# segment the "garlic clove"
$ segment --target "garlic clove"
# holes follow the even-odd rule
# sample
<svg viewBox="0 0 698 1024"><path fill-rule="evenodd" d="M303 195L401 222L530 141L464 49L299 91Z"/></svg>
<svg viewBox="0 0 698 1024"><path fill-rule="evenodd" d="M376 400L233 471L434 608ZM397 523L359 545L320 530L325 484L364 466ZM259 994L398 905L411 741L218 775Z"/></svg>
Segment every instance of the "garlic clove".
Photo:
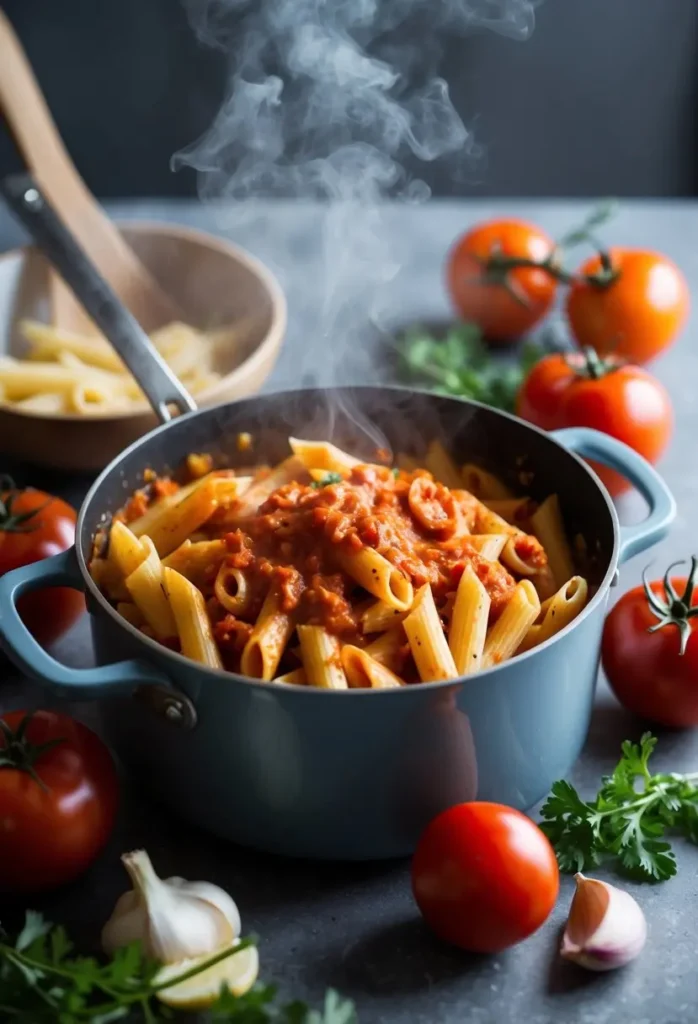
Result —
<svg viewBox="0 0 698 1024"><path fill-rule="evenodd" d="M167 964L210 954L233 942L240 933L240 916L236 905L229 895L218 887L206 882L188 882L180 878L163 880L157 877L146 851L137 851L121 857L133 883L133 890L120 898L102 933L102 945L108 953L134 941L141 941L145 954L162 963Z"/></svg>
<svg viewBox="0 0 698 1024"><path fill-rule="evenodd" d="M591 970L605 971L623 966L638 956L646 943L647 929L645 917L639 905L629 893L599 880L588 878L577 872L575 876L576 888L560 950L561 956Z"/></svg>

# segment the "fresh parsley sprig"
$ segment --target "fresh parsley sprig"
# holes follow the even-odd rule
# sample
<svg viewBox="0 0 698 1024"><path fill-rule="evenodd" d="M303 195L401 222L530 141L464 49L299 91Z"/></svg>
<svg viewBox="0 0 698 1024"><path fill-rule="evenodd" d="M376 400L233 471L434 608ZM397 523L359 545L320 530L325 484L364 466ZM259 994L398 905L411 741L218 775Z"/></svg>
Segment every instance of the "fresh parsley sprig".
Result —
<svg viewBox="0 0 698 1024"><path fill-rule="evenodd" d="M23 928L14 943L0 940L0 1019L11 1024L107 1024L118 1020L137 1019L149 1024L179 1016L156 1000L157 991L165 986L155 981L160 965L146 959L136 943L120 950L106 963L90 957L76 956L64 929L52 925L35 912L29 911ZM258 985L240 998L224 991L206 1016L208 1021L224 1024L359 1024L353 1005L330 989L321 1010L311 1010L304 1003L278 1004L274 986ZM234 950L219 953L197 967L196 974L254 942L246 938ZM167 982L167 987L195 972L189 971Z"/></svg>
<svg viewBox="0 0 698 1024"><path fill-rule="evenodd" d="M317 480L311 482L310 486L315 489L320 489L330 485L342 482L342 475L337 472L326 472Z"/></svg>
<svg viewBox="0 0 698 1024"><path fill-rule="evenodd" d="M480 329L474 324L464 323L450 328L442 339L435 337L428 332L417 328L409 329L399 344L399 374L406 382L423 384L438 393L477 401L510 412L514 411L516 395L532 366L542 358L550 348L530 341L525 344L518 357L512 362L492 358L483 341Z"/></svg>
<svg viewBox="0 0 698 1024"><path fill-rule="evenodd" d="M646 732L638 745L627 741L622 744L622 756L612 774L603 778L599 792L593 801L585 802L570 783L564 780L554 783L551 795L541 809L542 821L540 826L554 847L561 870L570 873L595 867L605 860L611 860L622 873L641 881L663 881L672 877L677 871L676 859L666 835L670 831L698 844L698 772L689 774L667 773L651 774L648 763L658 740Z"/></svg>

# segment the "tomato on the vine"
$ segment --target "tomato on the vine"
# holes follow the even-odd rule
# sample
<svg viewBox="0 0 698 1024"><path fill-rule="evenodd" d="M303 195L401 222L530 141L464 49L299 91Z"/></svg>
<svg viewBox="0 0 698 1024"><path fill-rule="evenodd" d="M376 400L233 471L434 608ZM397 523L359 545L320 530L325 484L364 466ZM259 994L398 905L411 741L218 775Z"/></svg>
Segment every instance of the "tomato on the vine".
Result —
<svg viewBox="0 0 698 1024"><path fill-rule="evenodd" d="M106 842L114 824L118 800L118 779L112 758L103 742L88 727L62 714L43 710L30 714L19 711L6 713L0 719L0 890L18 893L52 888L74 879L90 865Z"/></svg>
<svg viewBox="0 0 698 1024"><path fill-rule="evenodd" d="M594 255L579 269L567 297L566 307L571 330L579 345L593 347L601 356L611 352L640 365L650 361L670 345L685 324L690 306L689 290L684 275L672 261L659 253L628 248L614 247L607 252Z"/></svg>
<svg viewBox="0 0 698 1024"><path fill-rule="evenodd" d="M674 566L670 566L664 578L636 587L621 597L607 617L604 628L602 647L603 666L613 692L624 707L638 715L654 722L671 727L698 726L698 577L698 559L693 557L688 577L669 577Z"/></svg>
<svg viewBox="0 0 698 1024"><path fill-rule="evenodd" d="M11 570L59 553L71 547L75 538L76 513L67 503L54 496L31 488L17 489L12 481L5 477L0 480L0 576ZM38 641L44 644L50 643L63 634L85 610L84 596L69 588L48 588L21 597L17 607L25 624Z"/></svg>
<svg viewBox="0 0 698 1024"><path fill-rule="evenodd" d="M520 220L495 220L476 226L457 241L450 252L447 263L447 282L453 304L461 318L479 326L487 340L495 342L511 342L522 336L545 316L553 303L557 288L557 279L542 264L555 259L555 243L547 234L535 226ZM540 265L531 267L532 261Z"/></svg>
<svg viewBox="0 0 698 1024"><path fill-rule="evenodd" d="M581 353L566 354L556 353L546 356L533 366L517 395L516 410L520 417L546 430L575 426L585 426L604 432L627 444L653 464L657 461L668 444L673 428L673 413L670 397L661 383L644 369L624 362L613 356L601 360L591 348ZM630 487L628 481L615 471L592 462L593 468L612 495L618 495Z"/></svg>
<svg viewBox="0 0 698 1024"><path fill-rule="evenodd" d="M538 826L523 814L507 806L484 802L458 804L438 815L427 827L419 841L412 864L412 888L415 899L426 922L440 938L469 951L487 953L497 952L523 940L539 928L553 909L559 889L559 871L553 847Z"/></svg>

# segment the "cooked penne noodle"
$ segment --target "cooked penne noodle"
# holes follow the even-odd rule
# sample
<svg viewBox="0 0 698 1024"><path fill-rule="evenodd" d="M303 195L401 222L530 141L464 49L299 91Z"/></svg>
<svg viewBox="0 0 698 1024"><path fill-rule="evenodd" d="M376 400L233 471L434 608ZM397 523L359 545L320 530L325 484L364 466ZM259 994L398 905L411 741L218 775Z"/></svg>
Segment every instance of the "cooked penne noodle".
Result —
<svg viewBox="0 0 698 1024"><path fill-rule="evenodd" d="M44 413L49 415L62 414L66 412L66 398L63 394L51 392L42 392L15 402L14 407L22 411ZM0 394L0 402L4 398L4 394Z"/></svg>
<svg viewBox="0 0 698 1024"><path fill-rule="evenodd" d="M574 566L571 550L565 532L560 509L558 496L554 494L546 498L531 517L531 527L546 551L548 561L556 586L561 586L574 575Z"/></svg>
<svg viewBox="0 0 698 1024"><path fill-rule="evenodd" d="M402 622L407 611L401 611L393 605L380 600L369 605L360 617L364 634L381 633Z"/></svg>
<svg viewBox="0 0 698 1024"><path fill-rule="evenodd" d="M279 683L289 685L307 685L307 678L304 668L300 668L276 677L273 680L274 683Z"/></svg>
<svg viewBox="0 0 698 1024"><path fill-rule="evenodd" d="M399 453L396 459L396 463L399 469L408 472L412 472L418 468L419 464L418 460L414 457L404 453Z"/></svg>
<svg viewBox="0 0 698 1024"><path fill-rule="evenodd" d="M517 498L495 499L484 499L483 503L486 504L489 509L497 514L510 524L515 524L522 519L528 518L532 509L535 509L535 505L529 497L515 497Z"/></svg>
<svg viewBox="0 0 698 1024"><path fill-rule="evenodd" d="M220 604L229 612L236 615L244 615L249 608L252 600L252 595L250 586L243 570L223 563L218 571L214 584L214 593Z"/></svg>
<svg viewBox="0 0 698 1024"><path fill-rule="evenodd" d="M161 517L149 526L148 533L161 557L168 555L182 544L188 536L209 519L218 506L219 500L218 481L212 476L200 482L198 486L180 502L165 508Z"/></svg>
<svg viewBox="0 0 698 1024"><path fill-rule="evenodd" d="M523 580L516 586L500 616L488 632L482 658L482 668L494 666L511 657L520 646L529 629L540 613L540 603L537 592L530 580Z"/></svg>
<svg viewBox="0 0 698 1024"><path fill-rule="evenodd" d="M282 610L280 595L271 589L265 600L249 639L244 648L241 659L241 671L250 677L269 681L274 677L293 630L293 624L289 615Z"/></svg>
<svg viewBox="0 0 698 1024"><path fill-rule="evenodd" d="M327 442L316 442L289 438L289 443L294 454L308 470L314 469L326 472L336 472L347 476L354 467L361 464L360 460L342 451L334 445Z"/></svg>
<svg viewBox="0 0 698 1024"><path fill-rule="evenodd" d="M183 655L212 668L223 668L221 658L212 631L204 600L199 590L183 576L171 568L165 568L163 572L164 584L176 625L176 630Z"/></svg>
<svg viewBox="0 0 698 1024"><path fill-rule="evenodd" d="M240 430L236 447L243 453L255 448L254 465L238 477L235 470L215 470L212 455L191 453L183 466L184 485L146 470L146 485L114 518L110 532L101 527L94 541L90 570L97 585L129 622L146 635L207 665L266 682L329 689L385 689L472 676L542 642L574 619L587 601L588 583L575 574L556 588L553 565L572 564L555 496L533 511L530 499L513 497L493 476L477 478L481 499L462 487L459 469L439 442L429 445L430 473L416 465L412 477L387 470L354 474L359 460L328 443L292 439L293 454L270 469L251 434ZM174 327L159 343L171 355L188 337ZM79 369L80 356L64 352L59 370ZM534 514L545 543L523 528ZM340 473L341 485L327 488L326 473ZM454 488L431 477L455 481Z"/></svg>
<svg viewBox="0 0 698 1024"><path fill-rule="evenodd" d="M126 601L117 602L116 608L117 612L132 625L138 628L144 625L146 620L138 608L134 603Z"/></svg>
<svg viewBox="0 0 698 1024"><path fill-rule="evenodd" d="M135 570L127 577L125 582L132 599L156 637L161 640L168 640L177 635L175 620L163 586L163 567L152 540L148 537L144 537L139 541L147 555Z"/></svg>
<svg viewBox="0 0 698 1024"><path fill-rule="evenodd" d="M387 668L396 673L401 670L403 661L402 653L407 641L404 630L400 625L380 635L370 644L364 648L369 655Z"/></svg>
<svg viewBox="0 0 698 1024"><path fill-rule="evenodd" d="M434 601L430 584L424 584L417 592L410 612L402 624L407 637L416 666L422 681L429 682L452 678L458 675L453 657L449 648Z"/></svg>
<svg viewBox="0 0 698 1024"><path fill-rule="evenodd" d="M472 463L467 463L461 467L461 479L465 488L480 500L499 499L505 500L513 497L512 492L494 475Z"/></svg>
<svg viewBox="0 0 698 1024"><path fill-rule="evenodd" d="M369 547L354 549L342 544L336 554L337 561L348 575L371 594L400 611L405 611L411 607L414 594L411 581L398 569L374 549Z"/></svg>
<svg viewBox="0 0 698 1024"><path fill-rule="evenodd" d="M459 489L462 483L459 471L454 461L439 441L434 441L429 444L424 461L425 466L437 481L452 489Z"/></svg>
<svg viewBox="0 0 698 1024"><path fill-rule="evenodd" d="M574 576L542 605L538 621L531 625L517 651L523 652L541 644L563 629L578 616L586 604L588 596L588 584L581 576Z"/></svg>
<svg viewBox="0 0 698 1024"><path fill-rule="evenodd" d="M363 649L350 645L345 645L341 652L342 665L350 688L379 689L395 689L404 685L403 681L380 662L375 659Z"/></svg>
<svg viewBox="0 0 698 1024"><path fill-rule="evenodd" d="M498 560L504 547L509 539L508 535L499 533L501 534L474 534L470 535L469 540L471 544L478 552L482 557L492 561Z"/></svg>
<svg viewBox="0 0 698 1024"><path fill-rule="evenodd" d="M237 500L232 511L234 518L241 518L254 515L261 504L276 490L283 486L296 480L302 481L305 476L305 466L294 454L275 467L264 479L252 483Z"/></svg>
<svg viewBox="0 0 698 1024"><path fill-rule="evenodd" d="M461 577L456 594L451 620L448 643L459 675L471 674L480 670L486 636L491 599L487 591L471 567L467 566Z"/></svg>
<svg viewBox="0 0 698 1024"><path fill-rule="evenodd" d="M123 523L117 520L112 523L109 537L108 560L118 569L122 579L126 579L141 563L145 559L147 552L133 532Z"/></svg>
<svg viewBox="0 0 698 1024"><path fill-rule="evenodd" d="M223 539L197 541L187 540L163 560L163 566L173 568L192 582L200 589L214 581L222 561L227 556L227 547Z"/></svg>
<svg viewBox="0 0 698 1024"><path fill-rule="evenodd" d="M310 625L299 625L297 629L302 655L303 665L309 685L324 689L348 689L348 684L341 660L341 646L337 637L331 634L322 626Z"/></svg>

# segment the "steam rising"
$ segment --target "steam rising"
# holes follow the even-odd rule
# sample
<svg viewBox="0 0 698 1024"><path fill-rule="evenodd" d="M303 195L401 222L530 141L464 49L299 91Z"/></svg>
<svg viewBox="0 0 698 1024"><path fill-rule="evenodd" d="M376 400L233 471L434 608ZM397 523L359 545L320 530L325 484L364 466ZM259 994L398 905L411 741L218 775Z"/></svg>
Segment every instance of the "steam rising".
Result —
<svg viewBox="0 0 698 1024"><path fill-rule="evenodd" d="M290 316L317 326L314 339L303 347L308 365L292 367L294 385L299 383L304 370L322 384L374 379L375 333L387 328L386 315L391 306L390 287L404 258L383 228L385 198L411 203L427 201L431 190L415 173L415 164L446 159L458 181L477 164L480 149L452 103L447 83L437 73L440 37L486 28L521 41L533 32L535 0L184 0L191 21L202 41L225 50L231 71L226 98L208 133L174 158L173 167L189 165L197 169L201 198L239 201L225 206L225 230L234 237L247 239L254 220L257 253L271 264L292 297ZM308 207L308 216L320 217L321 265L300 269L292 230L284 237L281 216L269 229L270 208L249 201L264 197L332 201L321 210ZM264 247L264 235L273 237L273 251Z"/></svg>

